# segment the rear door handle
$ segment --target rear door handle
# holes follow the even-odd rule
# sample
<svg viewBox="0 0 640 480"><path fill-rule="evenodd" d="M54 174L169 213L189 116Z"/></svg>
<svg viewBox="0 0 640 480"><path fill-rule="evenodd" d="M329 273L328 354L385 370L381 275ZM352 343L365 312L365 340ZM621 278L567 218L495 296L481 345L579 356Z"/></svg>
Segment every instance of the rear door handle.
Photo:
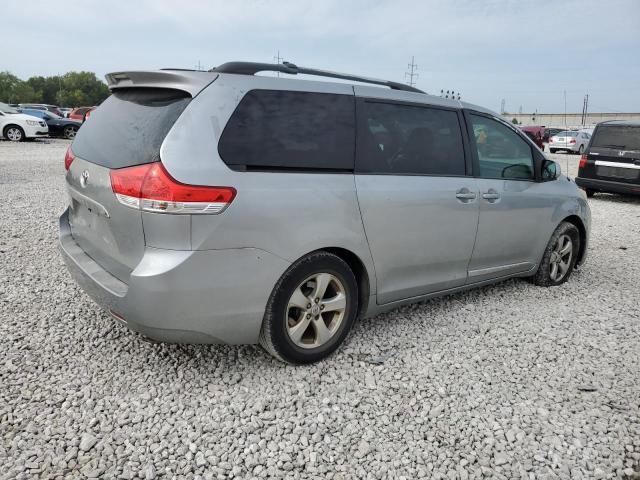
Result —
<svg viewBox="0 0 640 480"><path fill-rule="evenodd" d="M482 194L482 198L488 200L491 204L499 199L500 199L500 195L497 191L493 189L489 189L487 192Z"/></svg>
<svg viewBox="0 0 640 480"><path fill-rule="evenodd" d="M476 194L465 187L461 189L456 192L456 198L460 200L464 203L467 203L471 201L476 199Z"/></svg>

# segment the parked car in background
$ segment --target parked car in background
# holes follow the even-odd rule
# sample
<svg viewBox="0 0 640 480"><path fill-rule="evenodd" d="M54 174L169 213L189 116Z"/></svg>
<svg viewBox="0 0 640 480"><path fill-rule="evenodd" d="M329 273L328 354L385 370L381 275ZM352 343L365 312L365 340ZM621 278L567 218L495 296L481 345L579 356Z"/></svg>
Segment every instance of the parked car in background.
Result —
<svg viewBox="0 0 640 480"><path fill-rule="evenodd" d="M564 151L568 153L573 153L582 154L585 150L591 137L588 133L580 131L572 131L564 130L551 137L548 145L551 153L555 153L559 151Z"/></svg>
<svg viewBox="0 0 640 480"><path fill-rule="evenodd" d="M48 128L45 121L19 112L18 110L3 103L0 103L0 136L14 142L18 142L34 138L42 137L48 135Z"/></svg>
<svg viewBox="0 0 640 480"><path fill-rule="evenodd" d="M543 136L543 142L548 143L551 137L555 135L560 132L564 131L566 129L562 128L558 128L550 127L549 128L545 128Z"/></svg>
<svg viewBox="0 0 640 480"><path fill-rule="evenodd" d="M22 113L42 119L47 123L49 130L49 136L61 136L68 139L73 139L83 122L80 122L61 117L50 112L36 109L22 109Z"/></svg>
<svg viewBox="0 0 640 480"><path fill-rule="evenodd" d="M59 106L54 105L44 104L18 104L18 108L25 109L30 109L45 110L53 113L59 116L63 116Z"/></svg>
<svg viewBox="0 0 640 480"><path fill-rule="evenodd" d="M522 132L486 108L428 94L404 84L281 64L230 62L208 72L170 70L121 72L106 75L112 94L82 127L64 158L69 206L60 218L60 244L66 264L79 284L117 320L155 340L183 343L261 343L273 356L294 364L321 360L341 345L358 316L370 316L406 304L514 277L528 277L537 286L560 286L585 257L590 226L590 209L584 194ZM279 78L254 74L265 70L363 82L378 86ZM211 124L222 134L210 135Z"/></svg>
<svg viewBox="0 0 640 480"><path fill-rule="evenodd" d="M69 114L68 118L79 121L84 122L88 113L96 108L97 107L77 107L79 108L74 108Z"/></svg>
<svg viewBox="0 0 640 480"><path fill-rule="evenodd" d="M520 126L519 128L530 138L531 138L538 147L544 150L543 138L544 132L544 127L540 126Z"/></svg>
<svg viewBox="0 0 640 480"><path fill-rule="evenodd" d="M62 115L64 118L68 118L69 114L73 109L71 108L60 108L61 113L62 111Z"/></svg>
<svg viewBox="0 0 640 480"><path fill-rule="evenodd" d="M607 192L640 195L640 122L618 121L601 122L596 126L591 140L585 152L580 160L578 174L575 180L578 185L586 191L588 198L597 192Z"/></svg>

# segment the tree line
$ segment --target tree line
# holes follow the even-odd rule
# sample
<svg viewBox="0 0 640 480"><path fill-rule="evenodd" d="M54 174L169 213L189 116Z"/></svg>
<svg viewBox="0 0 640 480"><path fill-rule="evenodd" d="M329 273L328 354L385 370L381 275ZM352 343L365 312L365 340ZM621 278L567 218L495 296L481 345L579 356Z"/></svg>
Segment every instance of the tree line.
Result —
<svg viewBox="0 0 640 480"><path fill-rule="evenodd" d="M109 96L110 92L106 84L96 77L95 73L83 71L77 72L69 72L63 75L49 76L34 76L25 81L7 71L0 72L0 102L7 103L38 103L51 104L65 107L88 106L98 105Z"/></svg>

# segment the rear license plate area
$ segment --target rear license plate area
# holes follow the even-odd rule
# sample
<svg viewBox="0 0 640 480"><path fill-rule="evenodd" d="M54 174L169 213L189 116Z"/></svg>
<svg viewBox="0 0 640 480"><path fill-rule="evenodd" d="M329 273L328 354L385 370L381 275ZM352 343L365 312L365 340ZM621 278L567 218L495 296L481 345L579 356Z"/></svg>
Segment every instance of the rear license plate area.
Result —
<svg viewBox="0 0 640 480"><path fill-rule="evenodd" d="M596 170L597 175L604 177L617 178L627 180L635 180L639 178L640 170L636 169L625 168L621 168L608 166L598 166Z"/></svg>

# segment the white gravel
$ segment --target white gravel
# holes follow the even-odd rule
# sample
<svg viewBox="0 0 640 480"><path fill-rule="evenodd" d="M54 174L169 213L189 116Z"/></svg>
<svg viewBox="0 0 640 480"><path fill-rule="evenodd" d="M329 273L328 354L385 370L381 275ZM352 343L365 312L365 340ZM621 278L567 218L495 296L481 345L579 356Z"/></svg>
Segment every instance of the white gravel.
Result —
<svg viewBox="0 0 640 480"><path fill-rule="evenodd" d="M67 141L20 143L0 142L0 464L0 478L370 478L374 479L457 478L640 478L640 433L640 200L601 194L592 199L593 229L588 264L560 288L542 289L517 280L404 308L358 323L343 349L326 361L307 367L287 367L255 347L151 345L102 313L71 280L57 251L57 218L66 204L63 182L63 156ZM577 156L555 155L562 159L577 163Z"/></svg>

